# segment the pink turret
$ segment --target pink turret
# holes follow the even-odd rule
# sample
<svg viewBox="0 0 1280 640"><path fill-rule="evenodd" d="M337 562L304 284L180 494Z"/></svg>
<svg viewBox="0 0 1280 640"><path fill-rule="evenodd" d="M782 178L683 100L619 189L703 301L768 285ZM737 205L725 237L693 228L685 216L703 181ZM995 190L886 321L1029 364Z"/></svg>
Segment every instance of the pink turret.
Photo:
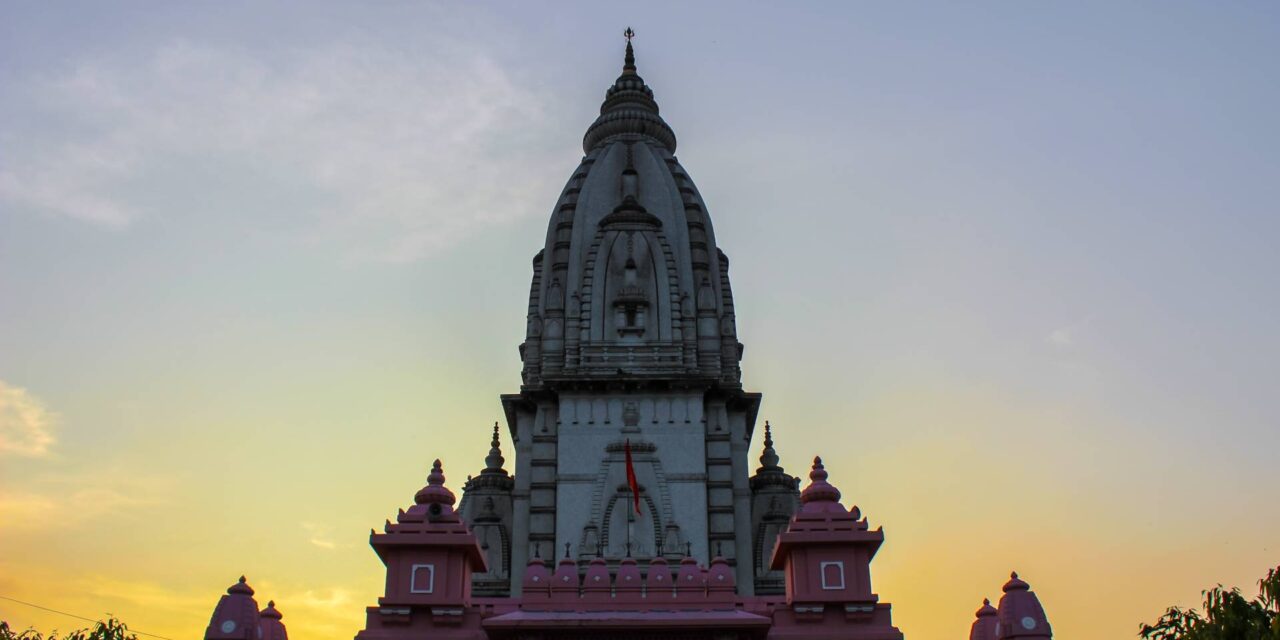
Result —
<svg viewBox="0 0 1280 640"><path fill-rule="evenodd" d="M997 624L997 609L991 606L989 599L983 599L983 605L976 612L976 619L972 625L969 640L997 640L996 632Z"/></svg>
<svg viewBox="0 0 1280 640"><path fill-rule="evenodd" d="M779 535L771 559L771 569L784 571L787 607L775 616L775 630L770 637L794 636L800 638L814 633L809 624L840 629L839 636L850 638L902 639L902 634L892 625L889 605L880 603L871 588L869 564L885 538L882 529L870 531L867 521L856 506L847 511L839 502L841 492L827 481L828 475L820 458L815 458L810 475L811 483L801 494L802 508L792 518L786 531ZM798 623L794 628L776 624L781 620Z"/></svg>
<svg viewBox="0 0 1280 640"><path fill-rule="evenodd" d="M724 557L718 554L712 561L706 576L707 596L709 600L724 603L731 603L735 601L736 588L735 583L735 572Z"/></svg>
<svg viewBox="0 0 1280 640"><path fill-rule="evenodd" d="M665 558L660 556L655 558L650 562L645 580L645 590L649 600L654 601L669 600L675 597L674 586L671 570Z"/></svg>
<svg viewBox="0 0 1280 640"><path fill-rule="evenodd" d="M258 606L253 597L254 591L246 582L246 578L242 575L238 582L227 589L227 593L221 597L214 611L204 636L206 640L258 640L259 620Z"/></svg>
<svg viewBox="0 0 1280 640"><path fill-rule="evenodd" d="M545 562L536 555L530 561L524 574L522 590L526 600L533 601L544 600L550 597L551 573L547 568Z"/></svg>
<svg viewBox="0 0 1280 640"><path fill-rule="evenodd" d="M627 557L620 562L618 571L614 581L616 598L618 602L629 603L642 603L642 587L644 580L635 558ZM666 571L665 564L661 570ZM650 565L650 570L653 571L653 565Z"/></svg>
<svg viewBox="0 0 1280 640"><path fill-rule="evenodd" d="M682 559L676 578L677 599L684 601L696 600L701 601L705 599L706 590L705 575L703 568L699 566L695 558L687 556Z"/></svg>
<svg viewBox="0 0 1280 640"><path fill-rule="evenodd" d="M566 545L565 556L558 562L556 570L552 577L551 588L552 599L558 602L576 602L578 598L580 587L578 570L576 561L569 557L569 551Z"/></svg>
<svg viewBox="0 0 1280 640"><path fill-rule="evenodd" d="M1017 572L1013 572L1010 579L1003 587L1004 594L999 603L997 632L996 637L1000 640L1018 639L1023 640L1047 640L1052 638L1052 631L1039 599L1030 589L1029 584L1018 578Z"/></svg>
<svg viewBox="0 0 1280 640"><path fill-rule="evenodd" d="M269 601L267 607L260 612L260 616L261 640L288 640L287 631L285 626L282 622L282 613L275 608L274 601Z"/></svg>
<svg viewBox="0 0 1280 640"><path fill-rule="evenodd" d="M371 533L370 544L387 568L385 595L378 599L378 606L367 608L367 627L356 637L368 640L396 635L395 628L409 626L413 631L448 639L455 633L447 628L461 625L476 614L469 609L472 572L487 570L485 556L476 539L453 509L455 495L444 486L445 479L440 461L436 460L428 477L428 484L416 493L414 506L400 512L396 523L387 522L384 533Z"/></svg>
<svg viewBox="0 0 1280 640"><path fill-rule="evenodd" d="M589 563L582 585L582 601L587 602L608 602L612 600L612 577L606 561L598 556Z"/></svg>

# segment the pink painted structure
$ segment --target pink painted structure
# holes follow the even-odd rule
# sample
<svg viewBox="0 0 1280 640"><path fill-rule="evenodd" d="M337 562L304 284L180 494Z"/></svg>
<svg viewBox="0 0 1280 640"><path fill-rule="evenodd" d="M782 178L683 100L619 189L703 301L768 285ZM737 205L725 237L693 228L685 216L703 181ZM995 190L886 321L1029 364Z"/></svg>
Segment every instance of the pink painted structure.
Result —
<svg viewBox="0 0 1280 640"><path fill-rule="evenodd" d="M274 606L274 601L269 602L268 607L260 612L253 596L255 591L248 585L245 577L241 576L238 582L227 589L227 593L221 597L212 615L204 636L206 640L287 640L287 630L281 621L282 615Z"/></svg>
<svg viewBox="0 0 1280 640"><path fill-rule="evenodd" d="M1014 572L1003 588L1004 594L997 609L990 606L989 600L984 600L983 607L976 612L977 617L971 629L970 640L1049 640L1052 636L1052 630L1039 599L1030 589L1029 585Z"/></svg>
<svg viewBox="0 0 1280 640"><path fill-rule="evenodd" d="M274 601L269 601L267 608L260 611L260 627L262 631L261 640L287 640L287 631L282 621L282 615L280 611L276 609Z"/></svg>
<svg viewBox="0 0 1280 640"><path fill-rule="evenodd" d="M972 640L994 640L996 636L997 617L998 613L997 609L991 605L989 599L984 599L983 604L975 613L976 619L972 625L969 638Z"/></svg>
<svg viewBox="0 0 1280 640"><path fill-rule="evenodd" d="M385 533L372 533L370 542L387 568L386 594L367 610L366 628L356 636L357 640L394 640L414 638L443 638L476 640L614 636L632 638L847 638L855 640L898 640L904 636L892 623L890 604L879 602L871 587L869 564L884 539L882 529L871 530L856 508L847 511L839 502L840 492L826 481L827 472L816 458L809 487L801 494L803 506L774 548L771 563L787 575L785 596L738 596L733 568L719 554L705 567L689 556L672 567L660 556L641 566L634 558L595 558L582 570L577 560L565 556L553 568L536 556L524 571L520 596L504 598L470 596L471 572L485 572L484 557L476 540L453 509L454 496L445 486L439 460L411 508L386 525Z"/></svg>
<svg viewBox="0 0 1280 640"><path fill-rule="evenodd" d="M872 531L856 506L846 510L821 461L815 457L809 484L801 494L802 506L779 537L771 555L771 567L785 572L785 596L738 596L733 568L718 554L707 567L686 556L674 567L658 556L642 568L634 558L594 558L582 572L576 559L565 556L551 568L541 557L531 560L523 575L521 595L512 598L471 596L472 574L487 571L483 549L454 509L455 495L446 487L441 462L436 459L425 486L415 494L414 504L385 525L384 533L371 532L370 543L386 568L385 595L366 610L366 627L355 636L355 640L543 640L610 636L621 639L685 638L779 640L900 640L905 636L892 624L890 604L880 602L871 587L870 562L885 539L882 527ZM985 599L970 630L969 640L1051 640L1052 630L1038 597L1015 572L1004 586L998 609ZM205 640L287 640L287 632L273 600L261 612L243 575L219 600L205 633Z"/></svg>

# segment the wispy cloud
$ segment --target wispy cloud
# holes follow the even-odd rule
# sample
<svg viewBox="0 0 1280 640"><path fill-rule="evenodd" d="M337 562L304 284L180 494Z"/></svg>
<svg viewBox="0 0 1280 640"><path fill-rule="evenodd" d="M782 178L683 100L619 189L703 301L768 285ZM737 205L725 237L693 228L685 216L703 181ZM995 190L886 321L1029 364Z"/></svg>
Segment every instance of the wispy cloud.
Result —
<svg viewBox="0 0 1280 640"><path fill-rule="evenodd" d="M1086 330L1092 323L1094 319L1094 315L1090 315L1074 323L1054 329L1046 336L1046 340L1051 344L1059 348L1066 348L1075 345L1078 339L1080 332Z"/></svg>
<svg viewBox="0 0 1280 640"><path fill-rule="evenodd" d="M310 544L323 549L330 550L336 549L342 546L344 547L349 545L341 545L333 540L331 535L332 527L327 525L311 522L302 522L301 525L308 537Z"/></svg>
<svg viewBox="0 0 1280 640"><path fill-rule="evenodd" d="M1055 329L1049 334L1048 339L1052 344L1060 346L1067 346L1073 343L1073 336L1071 328L1063 328Z"/></svg>
<svg viewBox="0 0 1280 640"><path fill-rule="evenodd" d="M44 403L25 389L0 381L0 455L13 455L27 457L39 457L47 455L55 441L52 431L57 417L45 407Z"/></svg>
<svg viewBox="0 0 1280 640"><path fill-rule="evenodd" d="M8 157L0 172L0 202L122 229L145 217L175 215L213 203L224 203L221 222L254 224L264 212L290 218L290 233L340 244L350 258L396 261L414 261L494 224L544 209L547 185L564 167L543 161L546 150L562 143L546 126L553 107L551 94L512 74L481 49L454 38L432 38L416 51L395 50L378 43L350 43L252 53L234 48L179 41L157 48L141 60L127 56L84 58L70 72L34 80L24 90L40 108L35 121L0 126Z"/></svg>
<svg viewBox="0 0 1280 640"><path fill-rule="evenodd" d="M194 589L187 592L183 592L151 582L123 580L99 575L89 575L77 579L75 592L82 593L97 599L120 600L152 609L177 612L192 615L198 615L211 610L217 598L211 598L205 589Z"/></svg>
<svg viewBox="0 0 1280 640"><path fill-rule="evenodd" d="M324 587L316 586L300 588L279 585L269 580L264 580L256 587L260 601L273 600L286 616L285 621L291 633L304 637L325 637L348 636L358 629L362 621L360 602L353 591L344 587Z"/></svg>
<svg viewBox="0 0 1280 640"><path fill-rule="evenodd" d="M37 530L49 527L77 524L126 510L158 506L167 503L167 483L157 478L139 476L136 471L126 471L109 465L105 465L65 474L43 474L24 479L20 487L10 486L0 488L0 530Z"/></svg>

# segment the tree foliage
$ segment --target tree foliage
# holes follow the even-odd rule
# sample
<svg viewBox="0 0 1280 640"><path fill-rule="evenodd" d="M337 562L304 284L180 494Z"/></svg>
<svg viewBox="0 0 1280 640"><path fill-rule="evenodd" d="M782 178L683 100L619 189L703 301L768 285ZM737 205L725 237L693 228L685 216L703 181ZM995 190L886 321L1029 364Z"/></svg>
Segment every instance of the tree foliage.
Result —
<svg viewBox="0 0 1280 640"><path fill-rule="evenodd" d="M1259 581L1259 595L1253 600L1246 600L1238 588L1226 589L1221 585L1203 592L1204 600L1203 611L1171 607L1153 624L1140 625L1139 636L1146 640L1280 640L1280 567L1268 571L1267 575Z"/></svg>
<svg viewBox="0 0 1280 640"><path fill-rule="evenodd" d="M44 635L34 629L30 628L19 632L13 630L7 622L0 620L0 640L138 640L137 635L128 631L127 625L113 617L104 621L100 620L91 627L70 632L60 636L56 630Z"/></svg>

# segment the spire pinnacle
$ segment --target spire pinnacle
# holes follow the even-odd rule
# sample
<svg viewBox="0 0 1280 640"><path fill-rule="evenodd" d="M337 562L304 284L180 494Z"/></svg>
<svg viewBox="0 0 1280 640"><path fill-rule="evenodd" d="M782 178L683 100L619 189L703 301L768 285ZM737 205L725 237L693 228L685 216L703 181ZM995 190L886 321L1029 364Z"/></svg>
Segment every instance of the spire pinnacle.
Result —
<svg viewBox="0 0 1280 640"><path fill-rule="evenodd" d="M997 613L997 609L991 605L989 598L984 598L982 605L975 613L976 617L984 617L995 616Z"/></svg>
<svg viewBox="0 0 1280 640"><path fill-rule="evenodd" d="M770 423L766 421L765 425L764 448L760 457L761 469L757 472L772 471L772 470L783 471L778 465L779 461L779 457L774 449Z"/></svg>
<svg viewBox="0 0 1280 640"><path fill-rule="evenodd" d="M434 504L453 505L456 499L452 492L444 486L445 478L440 460L436 459L428 476L428 484L417 492L415 496L415 503L419 505Z"/></svg>
<svg viewBox="0 0 1280 640"><path fill-rule="evenodd" d="M637 71L634 48L631 41L636 32L629 28L623 33L627 40L622 73L606 91L599 116L588 129L583 140L583 150L588 153L602 143L619 139L634 140L642 139L657 143L673 153L676 148L675 134L661 116L651 88L647 86Z"/></svg>
<svg viewBox="0 0 1280 640"><path fill-rule="evenodd" d="M499 423L495 422L493 426L493 432L491 442L491 447L488 454L485 459L486 467L482 473L503 472L503 467L505 460L500 450L499 427Z"/></svg>
<svg viewBox="0 0 1280 640"><path fill-rule="evenodd" d="M1030 588L1028 583L1020 579L1016 571L1010 573L1010 580L1003 586L1003 590L1005 593L1016 590L1025 591Z"/></svg>
<svg viewBox="0 0 1280 640"><path fill-rule="evenodd" d="M227 589L227 594L242 594L251 596L254 594L254 590L247 584L246 578L243 574L239 579L238 582Z"/></svg>
<svg viewBox="0 0 1280 640"><path fill-rule="evenodd" d="M623 69L624 75L629 74L635 74L637 70L635 62L634 50L631 42L635 35L634 31L629 25L624 32L624 36L627 42Z"/></svg>
<svg viewBox="0 0 1280 640"><path fill-rule="evenodd" d="M281 612L275 608L275 604L274 600L270 600L267 605L268 606L259 613L261 617L270 619L279 620L283 617Z"/></svg>
<svg viewBox="0 0 1280 640"><path fill-rule="evenodd" d="M817 504L833 504L837 506L841 495L840 491L835 487L827 482L828 475L820 457L815 457L809 477L811 481L810 485L804 489L800 497L801 502L806 505L806 511L811 503Z"/></svg>

